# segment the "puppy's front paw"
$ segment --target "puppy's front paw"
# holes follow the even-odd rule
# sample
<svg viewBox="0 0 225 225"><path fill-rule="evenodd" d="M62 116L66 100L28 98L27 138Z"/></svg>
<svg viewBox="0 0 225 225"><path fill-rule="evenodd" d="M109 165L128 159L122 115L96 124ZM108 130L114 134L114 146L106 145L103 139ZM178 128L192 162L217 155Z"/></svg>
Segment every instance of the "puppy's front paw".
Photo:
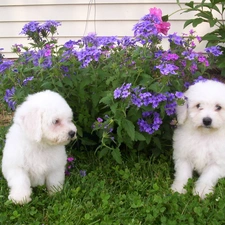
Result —
<svg viewBox="0 0 225 225"><path fill-rule="evenodd" d="M23 205L29 203L31 201L30 194L31 194L30 192L26 192L21 190L22 191L11 191L9 197L8 195L8 199L13 201L16 205L17 204Z"/></svg>
<svg viewBox="0 0 225 225"><path fill-rule="evenodd" d="M53 195L58 192L62 191L63 187L63 185L56 185L58 186L54 186L48 187L48 191L49 195Z"/></svg>
<svg viewBox="0 0 225 225"><path fill-rule="evenodd" d="M194 196L195 195L199 195L201 199L204 199L206 196L207 195L211 193L213 193L213 186L212 186L205 184L199 184L201 183L197 184L193 191Z"/></svg>
<svg viewBox="0 0 225 225"><path fill-rule="evenodd" d="M184 188L184 186L183 182L174 182L171 187L171 188L173 192L177 192L181 194L185 194L187 192Z"/></svg>

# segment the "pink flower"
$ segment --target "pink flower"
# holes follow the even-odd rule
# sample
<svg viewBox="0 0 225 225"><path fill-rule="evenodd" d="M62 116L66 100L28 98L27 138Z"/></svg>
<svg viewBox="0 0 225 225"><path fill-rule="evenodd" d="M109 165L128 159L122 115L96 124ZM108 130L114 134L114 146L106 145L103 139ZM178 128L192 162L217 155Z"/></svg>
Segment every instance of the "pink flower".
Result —
<svg viewBox="0 0 225 225"><path fill-rule="evenodd" d="M44 54L45 57L46 55L46 57L51 55L51 50L49 49L47 49Z"/></svg>
<svg viewBox="0 0 225 225"><path fill-rule="evenodd" d="M73 157L69 157L68 156L67 161L70 162L74 161L74 158Z"/></svg>
<svg viewBox="0 0 225 225"><path fill-rule="evenodd" d="M162 22L159 24L155 24L156 29L157 27L158 32L163 34L166 35L167 35L167 33L170 28L170 23L168 22Z"/></svg>
<svg viewBox="0 0 225 225"><path fill-rule="evenodd" d="M159 20L160 22L159 24L155 24L156 29L157 27L158 32L164 34L165 36L170 28L170 23L168 22L163 22L162 19L162 13L161 9L154 7L155 8L150 8L149 11L151 15L155 15Z"/></svg>
<svg viewBox="0 0 225 225"><path fill-rule="evenodd" d="M155 15L157 16L160 21L162 21L162 13L161 9L154 7L155 8L151 8L149 9L150 13L150 14Z"/></svg>

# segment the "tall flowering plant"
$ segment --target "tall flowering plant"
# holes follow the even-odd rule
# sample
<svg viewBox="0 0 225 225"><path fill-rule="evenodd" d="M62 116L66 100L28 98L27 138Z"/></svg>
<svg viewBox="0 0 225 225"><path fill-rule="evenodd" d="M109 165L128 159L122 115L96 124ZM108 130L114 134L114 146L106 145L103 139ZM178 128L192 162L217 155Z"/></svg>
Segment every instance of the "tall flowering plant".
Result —
<svg viewBox="0 0 225 225"><path fill-rule="evenodd" d="M209 68L211 58L221 54L220 48L212 47L207 49L208 55L194 51L196 44L201 40L192 30L187 34L180 36L175 33L168 34L170 23L162 19L162 10L152 7L149 14L145 15L133 28L134 37L124 37L120 39L115 36L105 37L99 37L94 32L79 40L69 40L63 46L58 46L55 36L59 23L51 21L41 24L34 22L25 25L21 32L34 42L27 47L18 44L13 47L13 51L18 54L18 59L14 61L4 61L0 63L0 72L2 79L0 86L2 97L9 109L14 110L17 105L21 103L27 94L46 89L55 90L64 96L74 111L74 119L78 128L78 143L76 147L94 149L101 157L110 153L117 162L121 162L121 151L147 151L151 153L158 154L166 150L171 143L172 126L171 122L174 117L176 104L183 101L182 91ZM162 46L162 39L167 39L170 47L166 50Z"/></svg>
<svg viewBox="0 0 225 225"><path fill-rule="evenodd" d="M180 6L180 11L183 13L191 12L196 13L194 17L187 20L184 24L184 28L188 26L189 25L193 25L191 26L195 27L202 24L211 28L211 31L206 33L207 34L203 35L202 39L207 42L207 47L212 46L218 45L223 52L220 56L215 59L214 66L220 69L221 71L221 75L225 77L225 62L224 64L225 56L225 49L224 45L225 41L225 24L224 20L225 2L224 0L211 0L207 1L203 0L196 3L192 1L185 3L185 8L181 7L180 0L176 0L179 6Z"/></svg>

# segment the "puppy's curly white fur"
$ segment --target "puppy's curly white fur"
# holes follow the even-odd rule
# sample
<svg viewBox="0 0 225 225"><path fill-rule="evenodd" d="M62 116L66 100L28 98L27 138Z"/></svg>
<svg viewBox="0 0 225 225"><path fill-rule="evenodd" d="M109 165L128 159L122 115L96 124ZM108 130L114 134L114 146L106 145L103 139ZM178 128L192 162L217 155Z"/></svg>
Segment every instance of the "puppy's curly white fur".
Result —
<svg viewBox="0 0 225 225"><path fill-rule="evenodd" d="M175 165L175 179L172 185L172 190L181 193L187 192L184 188L189 178L192 178L193 170L197 171L200 176L195 185L193 193L199 195L203 200L206 196L206 195L212 192L219 179L225 177L225 84L216 81L208 80L203 82L199 82L191 86L184 94L187 98L185 104L177 107L177 112L178 126L174 133L173 141L174 140L173 146L174 150L173 157Z"/></svg>
<svg viewBox="0 0 225 225"><path fill-rule="evenodd" d="M49 193L53 193L62 189L65 177L64 172L67 159L65 147L70 141L76 138L76 127L72 122L72 111L66 102L58 93L47 90L28 96L27 98L17 109L14 116L12 125L7 133L5 146L3 150L2 167L2 171L10 189L9 199L19 204L23 204L28 203L31 199L32 187L46 184Z"/></svg>

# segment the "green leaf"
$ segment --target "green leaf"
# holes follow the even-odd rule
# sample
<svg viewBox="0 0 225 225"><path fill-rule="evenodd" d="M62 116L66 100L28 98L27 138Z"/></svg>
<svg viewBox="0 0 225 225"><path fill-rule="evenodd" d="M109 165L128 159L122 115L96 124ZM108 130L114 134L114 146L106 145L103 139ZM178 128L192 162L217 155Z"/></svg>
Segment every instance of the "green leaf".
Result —
<svg viewBox="0 0 225 225"><path fill-rule="evenodd" d="M63 79L63 81L64 83L71 87L73 87L73 84L70 78L66 77Z"/></svg>
<svg viewBox="0 0 225 225"><path fill-rule="evenodd" d="M210 25L210 27L214 27L215 25L218 21L218 19L216 18L212 20L210 20L208 21Z"/></svg>
<svg viewBox="0 0 225 225"><path fill-rule="evenodd" d="M103 148L99 151L98 155L100 159L101 158L108 154L109 153L109 149L107 148Z"/></svg>
<svg viewBox="0 0 225 225"><path fill-rule="evenodd" d="M185 3L185 5L193 9L194 7L194 2L192 1L188 3Z"/></svg>
<svg viewBox="0 0 225 225"><path fill-rule="evenodd" d="M112 102L112 93L110 93L108 94L99 101L99 103L103 103L107 105L110 105Z"/></svg>
<svg viewBox="0 0 225 225"><path fill-rule="evenodd" d="M158 137L154 137L153 139L154 143L157 147L158 148L161 150L162 146L161 145L160 139Z"/></svg>
<svg viewBox="0 0 225 225"><path fill-rule="evenodd" d="M63 85L61 81L60 80L56 82L56 85L59 87L63 87Z"/></svg>
<svg viewBox="0 0 225 225"><path fill-rule="evenodd" d="M126 119L123 119L122 122L122 126L123 128L127 133L133 142L135 139L135 128L134 124L130 121Z"/></svg>
<svg viewBox="0 0 225 225"><path fill-rule="evenodd" d="M144 135L136 131L135 132L135 141L145 141L146 139Z"/></svg>
<svg viewBox="0 0 225 225"><path fill-rule="evenodd" d="M193 27L195 27L203 22L205 22L205 20L201 18L197 18L195 19L194 19L192 23Z"/></svg>
<svg viewBox="0 0 225 225"><path fill-rule="evenodd" d="M169 20L169 16L168 15L164 15L163 17L162 15L162 21L167 22Z"/></svg>
<svg viewBox="0 0 225 225"><path fill-rule="evenodd" d="M214 19L212 13L209 11L202 11L204 12L200 12L195 15L198 17L199 17L207 19L209 21Z"/></svg>
<svg viewBox="0 0 225 225"><path fill-rule="evenodd" d="M193 23L193 19L189 19L191 20L187 20L184 24L184 28Z"/></svg>
<svg viewBox="0 0 225 225"><path fill-rule="evenodd" d="M116 149L113 149L111 153L113 157L117 163L121 164L122 162L121 152L120 152L119 148L114 148Z"/></svg>
<svg viewBox="0 0 225 225"><path fill-rule="evenodd" d="M217 41L219 39L217 35L215 34L209 34L211 33L204 35L202 38L202 40L213 41Z"/></svg>
<svg viewBox="0 0 225 225"><path fill-rule="evenodd" d="M225 62L223 62L219 64L218 67L221 68L225 68Z"/></svg>

